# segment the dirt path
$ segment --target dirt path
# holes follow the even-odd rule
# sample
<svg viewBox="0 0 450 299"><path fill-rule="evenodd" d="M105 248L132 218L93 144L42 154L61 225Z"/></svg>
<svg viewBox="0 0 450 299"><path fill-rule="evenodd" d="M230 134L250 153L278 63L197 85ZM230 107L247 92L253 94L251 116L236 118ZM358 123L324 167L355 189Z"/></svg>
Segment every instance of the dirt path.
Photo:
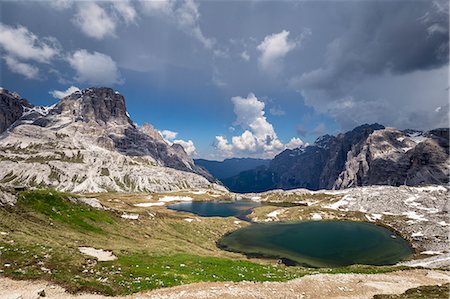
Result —
<svg viewBox="0 0 450 299"><path fill-rule="evenodd" d="M373 274L369 275L357 274L345 274L333 275L323 274L306 276L302 278L283 283L270 282L260 283L245 282L237 283L200 283L156 290L124 297L108 297L89 294L71 295L65 292L61 287L40 281L17 281L6 278L0 276L0 299L24 299L35 298L38 291L45 289L46 298L59 299L105 299L109 298L136 299L182 299L215 298L225 299L230 298L328 298L342 299L361 298L371 298L376 294L397 294L402 293L408 289L424 285L436 285L450 282L450 272L430 270L409 270L383 274Z"/></svg>

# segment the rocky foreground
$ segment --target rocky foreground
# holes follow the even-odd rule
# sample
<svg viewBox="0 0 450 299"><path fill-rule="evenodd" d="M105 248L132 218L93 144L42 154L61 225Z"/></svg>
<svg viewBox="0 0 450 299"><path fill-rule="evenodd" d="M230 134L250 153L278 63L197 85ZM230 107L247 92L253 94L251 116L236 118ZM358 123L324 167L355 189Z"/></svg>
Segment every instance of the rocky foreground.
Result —
<svg viewBox="0 0 450 299"><path fill-rule="evenodd" d="M369 299L378 294L400 294L409 289L421 286L436 285L442 285L449 282L450 274L446 272L425 270L411 270L384 274L369 275L365 274L320 274L307 276L287 282L266 282L262 283L246 282L235 283L217 282L199 283L145 292L128 296L118 296L112 298L129 299L135 298L146 299L184 299L217 298L224 299L271 298L275 299L296 298L301 299L313 298L317 299L322 298L326 299L335 298L361 299L365 298ZM5 278L0 278L0 288L3 292L0 298L21 299L39 298L43 294L46 298L57 299L104 299L112 297L90 294L83 294L71 295L59 286L45 282L34 282L16 281Z"/></svg>
<svg viewBox="0 0 450 299"><path fill-rule="evenodd" d="M222 190L194 189L176 192L137 194L118 193L60 194L53 191L35 191L15 194L0 191L0 261L0 272L14 278L40 277L48 281L55 281L77 293L90 292L73 298L104 298L91 292L109 293L114 295L136 293L122 298L371 298L376 294L397 294L422 285L440 285L449 281L450 260L448 245L449 220L448 189L441 186L415 187L376 186L334 191L327 190L313 191L302 189L251 194L234 194ZM358 266L341 269L314 269L277 265L274 260L247 259L244 255L220 250L215 244L224 234L249 224L232 217L202 217L166 209L168 203L196 200L215 200L224 198L245 199L266 202L248 215L255 222L302 220L346 219L371 222L390 227L410 241L416 252L413 259L392 267ZM60 287L44 282L22 282L1 278L0 289L13 298L31 298L32 293L43 288L49 298L72 298ZM434 268L434 270L404 270L410 267Z"/></svg>

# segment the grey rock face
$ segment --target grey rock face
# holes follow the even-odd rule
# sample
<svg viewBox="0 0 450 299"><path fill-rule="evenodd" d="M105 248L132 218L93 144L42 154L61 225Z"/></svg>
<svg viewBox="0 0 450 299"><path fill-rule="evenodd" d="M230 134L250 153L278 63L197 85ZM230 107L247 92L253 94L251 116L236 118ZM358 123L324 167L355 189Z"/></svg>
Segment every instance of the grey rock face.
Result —
<svg viewBox="0 0 450 299"><path fill-rule="evenodd" d="M60 114L66 112L70 113L79 121L89 122L90 121L94 121L100 124L106 124L109 122L114 122L120 124L132 124L126 110L125 101L124 97L119 93L110 88L89 88L78 92L76 92L62 99L51 112L53 114Z"/></svg>
<svg viewBox="0 0 450 299"><path fill-rule="evenodd" d="M340 174L333 187L339 189L353 186L384 185L398 186L403 185L415 186L427 184L448 184L449 166L448 129L434 130L426 133L418 132L413 133L403 132L391 128L373 132L359 147L355 147L349 152L345 168Z"/></svg>
<svg viewBox="0 0 450 299"><path fill-rule="evenodd" d="M335 136L326 135L319 138L314 145L303 148L283 151L272 160L264 176L259 169L258 176L265 181L256 181L251 177L251 170L240 174L226 181L226 185L233 191L245 190L247 192L263 191L276 188L286 189L307 188L312 190L325 189L341 189L358 186L381 185L399 186L404 185L414 186L430 184L449 184L449 129L437 129L426 132L410 130L401 131L391 128L386 128L378 124L359 126L351 131ZM258 185L258 190L252 190L252 185ZM266 180L270 176L272 180Z"/></svg>
<svg viewBox="0 0 450 299"><path fill-rule="evenodd" d="M182 148L168 144L154 128L149 125L138 128L132 123L126 111L124 97L110 88L90 88L70 95L51 107L35 107L28 109L0 139L0 183L9 186L21 185L26 186L51 186L65 191L84 192L127 191L153 191L176 190L188 188L207 188L216 186L212 177L208 172L195 165L193 161Z"/></svg>
<svg viewBox="0 0 450 299"><path fill-rule="evenodd" d="M0 190L0 206L3 205L13 205L15 204L17 200L15 196L13 194Z"/></svg>
<svg viewBox="0 0 450 299"><path fill-rule="evenodd" d="M7 130L10 126L22 116L24 111L24 107L30 108L33 107L28 101L20 97L17 93L9 92L8 90L1 88L0 91L0 134Z"/></svg>
<svg viewBox="0 0 450 299"><path fill-rule="evenodd" d="M269 168L279 175L278 187L283 189L306 188L313 190L322 189L331 189L343 170L347 159L348 152L355 148L359 148L362 141L366 139L371 133L384 127L378 124L371 125L363 125L343 134L335 136L326 135L319 138L314 145L303 148L285 151L276 156L272 161Z"/></svg>

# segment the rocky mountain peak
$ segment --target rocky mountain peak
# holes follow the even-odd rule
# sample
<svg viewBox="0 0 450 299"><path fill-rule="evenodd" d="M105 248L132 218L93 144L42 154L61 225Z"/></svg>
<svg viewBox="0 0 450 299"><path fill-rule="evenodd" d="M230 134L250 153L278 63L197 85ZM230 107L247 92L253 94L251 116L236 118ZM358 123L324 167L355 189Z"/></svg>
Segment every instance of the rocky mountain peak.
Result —
<svg viewBox="0 0 450 299"><path fill-rule="evenodd" d="M24 109L34 107L27 100L22 98L18 93L8 91L8 90L0 87L0 134L2 133L23 115Z"/></svg>
<svg viewBox="0 0 450 299"><path fill-rule="evenodd" d="M316 139L314 143L314 145L315 145L322 148L327 148L331 142L335 137L328 134L321 136Z"/></svg>
<svg viewBox="0 0 450 299"><path fill-rule="evenodd" d="M278 188L284 189L305 188L316 190L321 189L342 189L351 187L373 185L408 185L413 186L431 184L448 184L449 180L450 161L449 154L449 128L437 129L426 132L411 130L400 131L394 128L387 128L377 123L362 125L350 131L333 136L327 135L318 138L314 144L303 149L291 150L286 150L274 157L268 168L264 170L258 169L241 173L227 180L227 186L233 191L249 192L266 190Z"/></svg>
<svg viewBox="0 0 450 299"><path fill-rule="evenodd" d="M166 142L155 128L148 123L139 128L133 124L126 110L124 96L110 88L88 88L68 95L54 105L47 107L32 106L17 95L2 90L0 100L0 121L5 130L0 139L0 169L8 169L8 172L0 172L0 181L7 181L9 185L34 186L51 186L61 190L79 192L134 191L176 190L193 187L209 188L214 185L214 180L208 172L194 164L193 160L189 157L181 146L172 146Z"/></svg>
<svg viewBox="0 0 450 299"><path fill-rule="evenodd" d="M101 124L105 124L112 122L123 125L133 125L126 110L125 99L120 93L110 88L101 87L97 88L94 88L89 88L75 92L61 100L54 109L53 113L65 113L73 116L79 121L89 122L93 121Z"/></svg>

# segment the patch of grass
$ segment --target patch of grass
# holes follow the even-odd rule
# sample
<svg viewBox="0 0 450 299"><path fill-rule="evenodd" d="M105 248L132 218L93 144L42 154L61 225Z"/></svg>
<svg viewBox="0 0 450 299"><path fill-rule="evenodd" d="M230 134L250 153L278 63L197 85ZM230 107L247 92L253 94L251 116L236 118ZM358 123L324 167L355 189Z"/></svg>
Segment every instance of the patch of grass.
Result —
<svg viewBox="0 0 450 299"><path fill-rule="evenodd" d="M96 225L98 223L103 223L112 224L114 221L109 212L94 209L86 205L76 204L71 203L68 199L69 195L52 190L39 190L33 191L21 192L18 196L18 205L24 208L31 209L32 211L40 213L49 217L50 219L67 224L80 231L88 231L96 233L104 233L103 229Z"/></svg>
<svg viewBox="0 0 450 299"><path fill-rule="evenodd" d="M261 194L261 200L269 202L304 202L328 202L340 199L340 196L336 195L322 193L312 194L298 194L288 191L279 192L269 191Z"/></svg>
<svg viewBox="0 0 450 299"><path fill-rule="evenodd" d="M402 294L394 295L375 295L372 299L433 299L431 298L440 299L448 299L450 292L450 284L449 283L442 285L426 286L422 286L414 288L408 290Z"/></svg>
<svg viewBox="0 0 450 299"><path fill-rule="evenodd" d="M199 282L213 281L286 281L309 274L330 273L384 273L394 270L390 267L356 266L332 269L314 269L298 267L287 267L280 265L261 264L245 260L233 260L226 258L185 254L163 255L152 255L144 251L134 252L122 251L118 253L118 260L106 262L97 262L93 259L82 255L75 249L62 250L43 245L35 245L26 247L0 242L0 272L6 276L22 279L33 279L42 278L56 282L62 285L71 292L79 292L84 291L101 293L107 295L124 295L147 290Z"/></svg>
<svg viewBox="0 0 450 299"><path fill-rule="evenodd" d="M131 255L120 256L117 262L113 262L103 263L102 270L110 270L120 269L120 274L115 273L111 278L112 286L120 285L122 289L119 293L132 293L146 289L152 289L205 281L284 281L295 278L299 276L294 269L269 265L264 265L242 260L232 260L223 258L213 257L198 256L186 254L179 254L168 256L150 256L143 253L139 253Z"/></svg>

